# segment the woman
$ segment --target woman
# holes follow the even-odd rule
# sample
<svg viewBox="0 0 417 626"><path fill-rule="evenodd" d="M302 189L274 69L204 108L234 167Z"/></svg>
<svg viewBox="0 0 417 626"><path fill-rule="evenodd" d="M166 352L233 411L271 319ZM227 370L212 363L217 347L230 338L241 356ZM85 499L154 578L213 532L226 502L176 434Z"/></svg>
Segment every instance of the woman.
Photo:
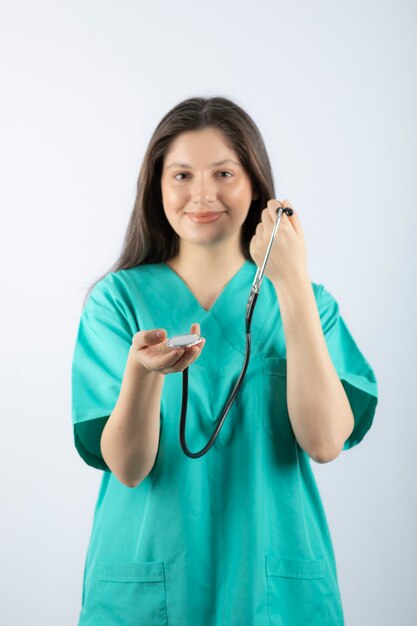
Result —
<svg viewBox="0 0 417 626"><path fill-rule="evenodd" d="M189 450L200 450L210 437L242 367L245 350L245 308L256 270L262 263L279 207L292 207L288 201L276 201L268 155L256 124L239 106L224 97L186 99L167 113L154 131L140 170L137 196L120 259L114 267L94 285L83 308L75 346L72 371L74 439L79 453L89 465L104 470L85 567L80 626L164 625L177 626L264 625L301 626L343 625L344 621L331 538L309 459L325 463L360 442L372 423L377 403L377 384L373 370L357 346L339 312L338 303L322 284L311 282L308 274L306 245L297 212L282 216L251 323L251 356L244 382L212 448L205 455L193 460L182 452L178 435L182 393L182 370L190 367L186 437ZM197 346L173 350L167 346L167 337L191 331L205 337Z"/></svg>

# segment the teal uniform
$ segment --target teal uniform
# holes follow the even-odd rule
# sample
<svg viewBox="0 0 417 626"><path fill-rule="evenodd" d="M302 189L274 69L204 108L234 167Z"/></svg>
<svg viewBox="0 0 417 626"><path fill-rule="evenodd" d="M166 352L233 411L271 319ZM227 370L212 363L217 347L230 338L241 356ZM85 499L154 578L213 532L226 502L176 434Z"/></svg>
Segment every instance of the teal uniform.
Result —
<svg viewBox="0 0 417 626"><path fill-rule="evenodd" d="M182 372L165 375L161 400L159 449L152 471L135 489L123 485L107 467L100 450L100 435L117 401L133 335L140 330L165 328L168 336L189 332L191 324L198 321L206 343L200 357L190 366L186 437L189 450L198 451L206 444L242 369L245 351L245 309L257 266L249 259L231 279L208 311L203 308L182 279L165 262L109 273L95 285L82 312L75 345L72 368L72 413L75 446L84 461L103 471L85 565L79 626L338 626L344 624L335 560L328 524L308 456L295 440L286 404L286 344L277 296L271 280L264 276L251 324L251 357L243 383L213 447L202 458L189 459L180 448L179 431L182 391ZM372 423L377 403L377 382L372 368L357 346L339 312L338 303L322 284L312 283L326 343L353 410L356 425L343 449L359 444Z"/></svg>

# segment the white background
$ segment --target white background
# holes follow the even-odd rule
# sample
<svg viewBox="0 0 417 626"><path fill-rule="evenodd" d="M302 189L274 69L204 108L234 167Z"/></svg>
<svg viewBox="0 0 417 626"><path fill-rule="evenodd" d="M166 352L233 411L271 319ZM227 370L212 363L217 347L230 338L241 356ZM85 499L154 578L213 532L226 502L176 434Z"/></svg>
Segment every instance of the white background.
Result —
<svg viewBox="0 0 417 626"><path fill-rule="evenodd" d="M415 355L416 217L417 183L416 5L411 1L228 1L38 1L2 1L0 7L0 139L1 367L1 474L2 478L0 620L3 625L68 626L76 625L81 602L82 572L101 472L84 464L73 446L71 419L71 360L82 303L87 287L110 267L118 256L134 200L137 176L148 141L162 115L185 97L221 95L232 99L253 117L265 140L273 168L277 199L289 199L299 215L306 239L311 280L324 284L339 302L341 312L355 340L374 369L379 384L379 401L373 426L361 444L326 465L313 464L332 532L347 626L415 625L417 568Z"/></svg>

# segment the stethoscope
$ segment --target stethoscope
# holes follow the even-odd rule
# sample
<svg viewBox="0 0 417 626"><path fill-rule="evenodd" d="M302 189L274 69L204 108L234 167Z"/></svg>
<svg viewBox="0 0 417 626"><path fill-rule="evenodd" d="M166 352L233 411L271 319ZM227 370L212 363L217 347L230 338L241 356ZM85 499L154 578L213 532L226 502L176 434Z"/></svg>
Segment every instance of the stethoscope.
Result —
<svg viewBox="0 0 417 626"><path fill-rule="evenodd" d="M185 437L186 417L188 397L188 367L183 370L182 401L179 436L181 446L185 454L191 458L198 458L206 454L211 447L216 439L240 388L247 369L250 355L251 339L251 332L250 330L253 312L256 304L264 272L281 218L284 212L290 217L293 213L293 209L280 207L277 210L277 216L262 266L258 268L252 286L246 307L246 316L245 321L246 339L245 360L238 380L223 410L218 424L208 442L204 448L197 452L191 452L186 445ZM201 336L194 334L185 334L183 335L177 335L167 340L167 346L172 347L184 347L194 345L198 343L202 340Z"/></svg>

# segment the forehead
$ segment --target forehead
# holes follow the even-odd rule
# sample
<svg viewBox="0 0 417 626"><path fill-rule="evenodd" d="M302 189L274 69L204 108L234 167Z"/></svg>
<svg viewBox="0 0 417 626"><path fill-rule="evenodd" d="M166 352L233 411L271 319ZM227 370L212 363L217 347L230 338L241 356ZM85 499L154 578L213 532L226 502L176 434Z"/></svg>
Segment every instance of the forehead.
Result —
<svg viewBox="0 0 417 626"><path fill-rule="evenodd" d="M174 139L167 151L165 157L165 161L170 157L188 163L187 159L197 159L201 161L206 160L211 163L212 159L223 159L230 158L239 162L238 156L228 140L220 130L215 128L206 128L201 130L183 132Z"/></svg>

